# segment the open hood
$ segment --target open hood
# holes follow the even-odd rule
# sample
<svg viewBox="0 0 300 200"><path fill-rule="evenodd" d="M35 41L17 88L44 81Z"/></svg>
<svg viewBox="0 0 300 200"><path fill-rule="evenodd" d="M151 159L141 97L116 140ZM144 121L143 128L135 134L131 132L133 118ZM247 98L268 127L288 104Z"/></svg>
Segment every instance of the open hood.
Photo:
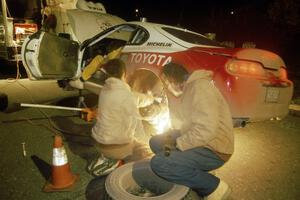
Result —
<svg viewBox="0 0 300 200"><path fill-rule="evenodd" d="M71 26L75 36L77 40L81 43L86 40L93 37L94 36L98 33L99 33L114 25L120 24L125 22L124 20L116 16L111 15L103 13L91 12L81 10L77 9L72 9L74 10L67 10L66 12L69 19L70 25Z"/></svg>

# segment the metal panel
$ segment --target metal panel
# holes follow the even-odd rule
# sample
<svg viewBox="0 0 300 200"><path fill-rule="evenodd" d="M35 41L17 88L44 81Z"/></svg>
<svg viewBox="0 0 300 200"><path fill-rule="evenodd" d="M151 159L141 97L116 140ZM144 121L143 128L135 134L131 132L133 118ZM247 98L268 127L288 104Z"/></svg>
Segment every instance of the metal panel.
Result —
<svg viewBox="0 0 300 200"><path fill-rule="evenodd" d="M78 52L79 45L75 42L67 39L62 38L52 34L46 33L45 34L40 44L40 46L38 58L39 68L44 79L45 78L52 78L56 79L73 78L76 74L77 70Z"/></svg>

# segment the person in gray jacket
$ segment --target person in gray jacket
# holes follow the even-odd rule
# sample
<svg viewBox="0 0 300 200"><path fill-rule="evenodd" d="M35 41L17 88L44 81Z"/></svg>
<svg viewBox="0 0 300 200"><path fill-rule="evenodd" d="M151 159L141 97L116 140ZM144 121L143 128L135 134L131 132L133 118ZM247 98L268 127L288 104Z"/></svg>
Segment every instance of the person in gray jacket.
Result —
<svg viewBox="0 0 300 200"><path fill-rule="evenodd" d="M193 189L200 196L209 199L224 199L229 196L230 191L228 185L223 181L209 172L223 166L229 159L234 151L234 141L232 117L227 103L212 81L212 72L205 70L197 70L190 74L183 66L175 63L169 63L163 67L161 77L168 91L169 107L172 116L176 115L176 119L179 124L176 129L171 130L164 134L155 136L150 139L150 147L155 154L151 161L151 168L157 175L171 182L184 185ZM171 101L170 94L177 97L175 101ZM174 106L172 102L178 102ZM172 113L175 109L176 113Z"/></svg>

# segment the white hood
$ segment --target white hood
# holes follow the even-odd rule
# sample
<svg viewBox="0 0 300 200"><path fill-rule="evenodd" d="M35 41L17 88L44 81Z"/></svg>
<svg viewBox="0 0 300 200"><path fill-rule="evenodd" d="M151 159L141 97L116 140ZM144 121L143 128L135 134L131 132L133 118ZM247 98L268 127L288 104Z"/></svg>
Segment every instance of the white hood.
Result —
<svg viewBox="0 0 300 200"><path fill-rule="evenodd" d="M97 34L101 32L114 25L115 25L126 22L124 20L116 16L108 14L81 10L79 9L73 9L71 10L67 10L66 12L69 19L70 25L75 35L77 40L81 43L86 40L91 38Z"/></svg>

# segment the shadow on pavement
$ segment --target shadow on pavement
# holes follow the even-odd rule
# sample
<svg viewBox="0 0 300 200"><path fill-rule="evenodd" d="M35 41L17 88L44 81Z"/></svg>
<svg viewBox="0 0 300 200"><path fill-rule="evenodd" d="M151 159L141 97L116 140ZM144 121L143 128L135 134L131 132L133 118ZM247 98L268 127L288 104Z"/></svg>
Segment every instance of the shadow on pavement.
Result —
<svg viewBox="0 0 300 200"><path fill-rule="evenodd" d="M97 106L98 100L98 95L92 94L94 93L89 93L88 91L84 90L83 92L84 102L88 108L92 108ZM73 107L78 107L79 101L79 93L78 91L78 96L66 98L62 99L57 102L56 101L56 105L62 106Z"/></svg>
<svg viewBox="0 0 300 200"><path fill-rule="evenodd" d="M92 139L90 135L93 124L78 124L71 120L71 119L60 116L51 117L52 120L63 135L65 139L68 144L70 150L75 154L88 161L89 162L98 155L94 145L96 142Z"/></svg>
<svg viewBox="0 0 300 200"><path fill-rule="evenodd" d="M107 177L108 176L104 176L102 177L98 177L91 180L87 186L85 195L87 200L106 200L107 198L107 196L105 190L105 181Z"/></svg>
<svg viewBox="0 0 300 200"><path fill-rule="evenodd" d="M45 179L46 181L50 179L51 175L51 165L38 157L39 156L34 155L32 156L31 157L31 158L34 163L39 170L41 174Z"/></svg>

